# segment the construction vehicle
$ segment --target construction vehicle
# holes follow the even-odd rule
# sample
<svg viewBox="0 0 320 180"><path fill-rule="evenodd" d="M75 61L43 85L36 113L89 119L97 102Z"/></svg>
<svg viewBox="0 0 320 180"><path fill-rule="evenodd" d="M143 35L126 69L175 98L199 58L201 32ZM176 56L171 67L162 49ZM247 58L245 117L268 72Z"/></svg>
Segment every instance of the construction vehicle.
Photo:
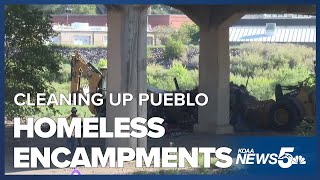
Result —
<svg viewBox="0 0 320 180"><path fill-rule="evenodd" d="M73 95L73 93L79 94L80 93L85 94L90 93L91 95L95 93L100 93L104 95L105 97L107 88L106 84L107 80L106 81L107 70L106 68L98 69L93 65L89 62L87 62L78 52L74 52L76 53L72 55L71 64L71 87L70 91ZM89 108L89 109L91 113L96 115L97 116L104 116L106 115L105 98L104 99L104 105L102 106L97 107L90 103ZM87 79L88 83L88 84L81 86L81 79L83 78Z"/></svg>
<svg viewBox="0 0 320 180"><path fill-rule="evenodd" d="M269 129L283 131L289 131L294 130L299 123L304 119L315 119L315 93L307 88L303 82L295 86L282 86L278 83L275 87L275 101L271 99L272 100L259 101L254 97L249 95L249 93L244 86L239 86L233 85L230 89L230 124L234 126L235 130L240 131L252 131L264 129ZM285 94L284 91L288 91Z"/></svg>
<svg viewBox="0 0 320 180"><path fill-rule="evenodd" d="M316 104L315 91L309 89L305 86L304 81L295 86L282 86L278 83L275 88L275 93L276 103L274 103L270 110L271 120L271 124L272 128L279 129L286 129L291 130L295 128L304 118L309 119L314 119L316 111L315 104ZM284 94L282 90L290 91Z"/></svg>
<svg viewBox="0 0 320 180"><path fill-rule="evenodd" d="M160 117L164 119L164 124L168 125L168 129L178 129L187 131L191 131L193 130L193 126L196 122L197 124L198 114L198 107L196 106L187 106L186 104L183 106L165 106L162 104L159 106L152 106L149 102L148 105L148 119L152 117ZM189 92L190 96L190 99L194 100L198 92L198 88L195 88L191 90L181 91L178 82L179 81L175 78L173 79L176 89L175 91L168 92L171 93L185 93L185 97ZM153 87L148 87L148 93L152 93L154 94L161 93L165 93L167 92Z"/></svg>

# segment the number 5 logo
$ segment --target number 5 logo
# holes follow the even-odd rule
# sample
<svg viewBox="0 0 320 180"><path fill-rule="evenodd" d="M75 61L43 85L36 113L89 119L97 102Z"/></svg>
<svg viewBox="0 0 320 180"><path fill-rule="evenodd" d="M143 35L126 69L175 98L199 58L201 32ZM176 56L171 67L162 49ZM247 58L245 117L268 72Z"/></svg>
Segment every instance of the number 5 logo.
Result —
<svg viewBox="0 0 320 180"><path fill-rule="evenodd" d="M288 168L292 166L292 162L293 156L289 153L292 153L294 151L294 147L282 147L280 150L279 156L278 156L279 158L278 163L281 168Z"/></svg>

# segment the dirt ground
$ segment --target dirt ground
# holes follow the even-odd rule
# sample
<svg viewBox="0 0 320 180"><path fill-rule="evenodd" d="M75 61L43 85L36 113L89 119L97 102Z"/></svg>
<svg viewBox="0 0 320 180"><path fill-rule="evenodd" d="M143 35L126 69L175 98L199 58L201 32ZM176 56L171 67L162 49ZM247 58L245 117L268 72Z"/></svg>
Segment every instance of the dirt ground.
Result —
<svg viewBox="0 0 320 180"><path fill-rule="evenodd" d="M61 169L57 168L46 169L42 168L34 169L19 169L13 168L13 147L37 147L40 149L44 147L49 147L54 149L65 145L65 139L52 138L44 139L38 137L30 138L26 138L26 134L24 130L21 135L22 138L17 139L13 138L13 125L5 127L5 175L17 175L21 174L34 175L69 175L74 170L70 168ZM174 133L170 133L159 139L148 139L148 148L153 147L167 147L171 146L176 147L185 147L189 149L192 147L212 147L227 146L231 143L224 138L229 136L196 135L191 133L181 132L176 132ZM186 168L180 169L158 168L136 168L134 161L123 164L125 168L116 168L104 167L92 168L76 167L83 174L160 174L158 173L170 174L175 173L179 170L179 174L192 174L196 173L196 169ZM83 139L83 145L90 155L90 147L100 147L104 149L105 139L100 139ZM257 135L256 133L241 133L244 135ZM209 173L214 173L218 170L211 169ZM266 132L258 133L260 135L265 135ZM280 135L276 133L272 133L270 134Z"/></svg>

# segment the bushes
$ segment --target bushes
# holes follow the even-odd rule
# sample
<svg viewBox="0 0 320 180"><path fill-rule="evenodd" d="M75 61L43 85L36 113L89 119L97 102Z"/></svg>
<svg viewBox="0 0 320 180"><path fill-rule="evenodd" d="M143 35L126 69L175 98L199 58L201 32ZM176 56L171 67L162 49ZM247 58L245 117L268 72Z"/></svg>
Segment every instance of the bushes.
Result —
<svg viewBox="0 0 320 180"><path fill-rule="evenodd" d="M170 26L157 26L153 28L153 33L154 31L157 35L157 39L158 37L163 45L166 44L168 39L175 33L175 29Z"/></svg>
<svg viewBox="0 0 320 180"><path fill-rule="evenodd" d="M255 78L251 78L249 79L247 88L250 93L258 99L261 100L265 100L269 99L274 98L274 89L275 81L272 79L271 79L264 77L257 77ZM238 76L240 75L236 76L231 74L230 79L233 83L240 85L241 84L246 85L247 79L246 77Z"/></svg>
<svg viewBox="0 0 320 180"><path fill-rule="evenodd" d="M71 75L70 77L71 72L71 68L70 64L63 64L62 63L61 68L59 71L61 75L56 78L55 81L61 83L67 82L71 81Z"/></svg>
<svg viewBox="0 0 320 180"><path fill-rule="evenodd" d="M236 47L231 47L231 52L235 49L239 50L240 54L237 56L231 56L231 65L245 63L250 60L249 64L254 63L261 62L260 68L265 70L270 69L277 69L288 65L291 69L299 65L306 65L311 71L313 68L313 62L315 59L315 51L311 48L304 46L292 44L279 44L269 43L271 44L263 43L246 43ZM251 59L246 56L257 58L255 59ZM239 59L243 61L239 62Z"/></svg>
<svg viewBox="0 0 320 180"><path fill-rule="evenodd" d="M176 77L179 85L181 89L187 90L188 89L193 89L198 83L198 71L196 70L190 70L190 71L185 68L185 66L183 66L181 62L177 61L174 61L170 69L168 70L167 75L168 76L172 78ZM173 83L173 80L172 81Z"/></svg>
<svg viewBox="0 0 320 180"><path fill-rule="evenodd" d="M253 75L254 75L255 71L256 70L260 69L264 69L263 67L265 66L264 63L263 57L259 54L255 53L248 54L250 53L243 53L239 56L236 56L232 58L231 59L230 69L232 74L237 75L239 75L243 77L247 77L249 73Z"/></svg>
<svg viewBox="0 0 320 180"><path fill-rule="evenodd" d="M235 55L231 56L231 62L230 66L231 72L231 81L237 84L245 84L248 75L252 75L253 79L249 79L248 90L259 99L264 100L274 98L274 90L275 84L290 85L296 85L308 77L314 70L315 51L311 48L292 44L277 44L255 43L248 43L246 44L242 44L236 47L231 47L231 52L237 52Z"/></svg>
<svg viewBox="0 0 320 180"><path fill-rule="evenodd" d="M171 60L173 59L177 59L181 57L186 51L185 45L180 41L172 40L174 39L169 38L166 44L165 45L164 53L164 57Z"/></svg>
<svg viewBox="0 0 320 180"><path fill-rule="evenodd" d="M197 86L198 80L198 71L196 70L188 70L183 66L181 62L175 61L173 61L172 66L168 69L163 68L161 65L156 64L152 64L148 65L147 70L148 85L152 86L169 91L175 90L176 88L173 79L177 78L179 85L180 89L183 90L192 89Z"/></svg>
<svg viewBox="0 0 320 180"><path fill-rule="evenodd" d="M299 81L300 82L304 81L310 74L310 72L305 66L301 66L301 67L294 68L292 69L288 67L284 67L279 69L273 69L265 71L266 70L257 70L252 78L249 79L247 88L249 92L260 100L274 99L274 89L276 84L289 85L297 85ZM234 82L234 83L239 85L241 84L245 85L248 78L240 75L235 75L231 74L230 79L230 81Z"/></svg>
<svg viewBox="0 0 320 180"><path fill-rule="evenodd" d="M273 69L268 71L264 71L260 70L256 72L254 77L249 79L247 88L249 92L260 100L274 99L274 89L276 84L289 85L295 85L299 82L301 82L308 77L309 73L310 74L306 67L302 66L293 69L289 68ZM151 86L170 91L175 90L175 86L173 80L176 76L181 90L192 89L198 85L198 70L188 70L180 61L174 60L171 67L167 69L162 66L158 64L149 64L147 68L147 72L148 84ZM236 84L242 84L246 86L247 78L240 75L236 75L230 74L230 80Z"/></svg>
<svg viewBox="0 0 320 180"><path fill-rule="evenodd" d="M147 61L152 61L153 60L152 53L151 49L148 47L147 50Z"/></svg>
<svg viewBox="0 0 320 180"><path fill-rule="evenodd" d="M192 44L196 45L199 44L200 34L199 28L196 24L192 23L193 24L185 23L177 30L169 26L158 26L153 28L153 30L157 35L157 36L161 41L161 42L164 46L168 41L171 38L177 41L179 41L186 45Z"/></svg>
<svg viewBox="0 0 320 180"><path fill-rule="evenodd" d="M301 123L296 127L296 132L298 135L311 136L316 134L316 118L314 117L310 117L303 119ZM316 90L315 92L316 84L316 80L315 73L311 73L309 77L305 79L304 84L308 89L309 93L313 95L310 96L309 94L309 98L312 98L314 103L316 103L316 94L315 96Z"/></svg>
<svg viewBox="0 0 320 180"><path fill-rule="evenodd" d="M172 34L172 38L180 41L187 45L192 44L199 44L200 35L199 31L199 27L195 24L194 23L192 24L183 24L179 30Z"/></svg>
<svg viewBox="0 0 320 180"><path fill-rule="evenodd" d="M98 69L105 68L107 68L107 63L108 65L107 59L100 59L100 61L96 64L95 65Z"/></svg>
<svg viewBox="0 0 320 180"><path fill-rule="evenodd" d="M314 72L314 67L315 51L311 48L290 44L273 44L250 43L246 44L243 44L236 47L230 47L231 51L237 51L236 55L231 56L231 62L230 67L231 71L230 80L237 84L246 84L247 78L249 75L248 89L252 95L256 96L260 100L274 99L274 89L276 84L289 85L296 85L301 82ZM167 90L174 90L175 88L173 80L176 76L182 89L190 89L197 85L198 81L198 70L194 70L188 71L188 69L197 69L198 60L197 53L197 47L193 46L189 46L188 52L194 52L189 54L185 54L178 60L173 61L172 65L167 68L162 66L153 64L148 67L148 76L150 85ZM167 44L170 46L171 42ZM191 66L195 68L190 68Z"/></svg>

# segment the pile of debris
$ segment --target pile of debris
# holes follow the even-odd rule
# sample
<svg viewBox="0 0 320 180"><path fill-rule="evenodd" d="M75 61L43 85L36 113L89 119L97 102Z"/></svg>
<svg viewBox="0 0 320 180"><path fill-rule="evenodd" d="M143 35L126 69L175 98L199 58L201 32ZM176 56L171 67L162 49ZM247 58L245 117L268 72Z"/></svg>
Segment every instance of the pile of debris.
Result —
<svg viewBox="0 0 320 180"><path fill-rule="evenodd" d="M293 131L296 127L304 118L315 115L315 100L314 93L310 93L303 85L291 86L286 86L276 85L275 92L276 101L272 99L262 101L251 95L245 85L237 85L231 82L230 85L230 123L234 128L235 131L250 131L271 130L269 129L284 131ZM160 106L154 107L149 104L148 107L148 118L155 117L163 117L168 130L173 129L178 129L182 131L193 131L193 125L198 123L198 106L192 106L172 107ZM194 89L181 92L177 80L174 79L176 86L176 91L170 93L190 93L193 98L198 94L198 87ZM148 88L148 91L154 93L164 93L165 91L154 88ZM283 90L290 91L284 94Z"/></svg>
<svg viewBox="0 0 320 180"><path fill-rule="evenodd" d="M183 106L165 106L162 104L159 106L152 106L149 102L148 107L148 119L152 117L161 117L165 120L164 124L165 124L167 130L179 129L181 130L188 131L192 131L193 127L193 125L197 123L198 121L198 107L196 106L187 106L186 104ZM182 92L179 87L176 77L174 80L176 86L176 90L169 93L182 93L186 95L184 96L190 95L190 99L194 100L196 96L198 93L198 88L197 88L190 90L184 91ZM148 93L164 93L166 92L153 87L149 87L148 89Z"/></svg>

